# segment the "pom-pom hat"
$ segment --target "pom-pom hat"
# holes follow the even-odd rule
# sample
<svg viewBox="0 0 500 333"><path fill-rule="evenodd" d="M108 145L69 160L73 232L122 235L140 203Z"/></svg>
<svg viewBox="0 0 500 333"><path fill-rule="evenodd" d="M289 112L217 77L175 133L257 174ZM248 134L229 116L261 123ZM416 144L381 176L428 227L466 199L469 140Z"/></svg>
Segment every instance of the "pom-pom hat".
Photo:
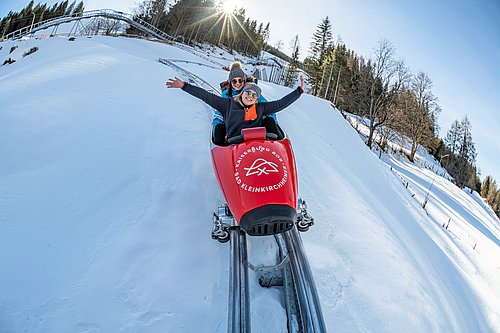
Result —
<svg viewBox="0 0 500 333"><path fill-rule="evenodd" d="M246 75L243 70L242 71L241 64L238 62L233 62L230 67L229 78L228 77L229 81L230 81L235 78L241 78L244 80L245 80L247 76Z"/></svg>

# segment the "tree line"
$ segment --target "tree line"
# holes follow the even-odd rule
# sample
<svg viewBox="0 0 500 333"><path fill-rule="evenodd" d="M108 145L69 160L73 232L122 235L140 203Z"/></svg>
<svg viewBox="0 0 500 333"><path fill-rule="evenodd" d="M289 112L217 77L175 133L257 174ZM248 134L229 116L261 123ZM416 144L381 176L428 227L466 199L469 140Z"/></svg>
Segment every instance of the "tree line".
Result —
<svg viewBox="0 0 500 333"><path fill-rule="evenodd" d="M448 158L443 159L443 165L454 179L458 186L466 186L478 192L492 208L496 215L500 217L500 188L497 188L497 184L493 177L489 175L481 182L478 171L475 165L475 161L477 154L471 133L471 124L466 115L461 121L455 120L452 125L445 138L439 142L438 150Z"/></svg>
<svg viewBox="0 0 500 333"><path fill-rule="evenodd" d="M269 37L269 22L265 25L247 17L244 8L235 9L232 13L225 13L220 6L220 2L212 0L178 0L174 1L164 0L148 0L140 3L135 11L137 17L151 24L157 28L187 44L200 43L209 43L213 45L226 47L230 52L234 50L246 55L257 56L263 49Z"/></svg>
<svg viewBox="0 0 500 333"><path fill-rule="evenodd" d="M438 137L439 128L437 120L441 110L437 98L432 91L432 82L428 75L421 71L413 74L403 60L397 59L394 48L388 40L381 40L374 49L372 58L368 60L349 49L341 42L334 43L330 17L325 17L314 32L309 50L309 56L304 59L304 68L310 75L311 94L329 100L340 110L364 117L368 122L369 133L366 144L371 148L374 143L384 150L390 137L395 131L404 135L411 139L412 145L407 154L409 160L414 161L418 145L422 145L437 159L453 178L456 185L462 188L466 187L475 190L485 198L499 216L500 197L493 178L489 176L481 183L479 171L475 164L477 155L472 136L472 126L468 118L454 121L444 140Z"/></svg>
<svg viewBox="0 0 500 333"><path fill-rule="evenodd" d="M391 128L409 137L412 141L412 146L407 157L413 162L419 144L431 148L435 144L436 134L438 130L437 118L441 110L432 91L432 82L425 72L412 73L403 60L397 59L393 45L388 40L380 40L373 53L373 58L367 60L363 57L356 54L342 43L334 44L332 34L332 25L330 20L327 16L318 26L313 38L310 49L310 56L305 58L304 65L310 76L309 82L312 87L312 94L330 100L338 109L367 118L369 131L366 144L371 148L375 142L383 148L387 145L387 132L383 128Z"/></svg>
<svg viewBox="0 0 500 333"><path fill-rule="evenodd" d="M71 15L78 15L84 11L84 5L83 1L78 2L74 1L70 3L67 0L60 3L56 3L50 7L46 3L42 4L34 4L34 1L30 1L27 6L23 8L20 12L16 12L10 11L7 16L1 19L0 24L0 31L2 38L6 35L10 33L39 22L62 16Z"/></svg>
<svg viewBox="0 0 500 333"><path fill-rule="evenodd" d="M500 187L497 187L496 181L492 177L487 175L481 185L481 189L480 194L492 208L496 214L496 215L500 217Z"/></svg>

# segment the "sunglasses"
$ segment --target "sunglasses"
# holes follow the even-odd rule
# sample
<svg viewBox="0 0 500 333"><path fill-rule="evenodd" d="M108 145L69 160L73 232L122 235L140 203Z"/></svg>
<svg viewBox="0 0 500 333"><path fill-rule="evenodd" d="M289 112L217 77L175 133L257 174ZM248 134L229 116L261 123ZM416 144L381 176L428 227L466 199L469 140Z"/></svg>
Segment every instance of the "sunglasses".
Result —
<svg viewBox="0 0 500 333"><path fill-rule="evenodd" d="M234 79L233 79L230 81L234 84L240 84L244 82L244 80L240 78L236 78Z"/></svg>
<svg viewBox="0 0 500 333"><path fill-rule="evenodd" d="M244 94L249 95L256 99L258 98L258 94L249 90L245 90L244 93Z"/></svg>

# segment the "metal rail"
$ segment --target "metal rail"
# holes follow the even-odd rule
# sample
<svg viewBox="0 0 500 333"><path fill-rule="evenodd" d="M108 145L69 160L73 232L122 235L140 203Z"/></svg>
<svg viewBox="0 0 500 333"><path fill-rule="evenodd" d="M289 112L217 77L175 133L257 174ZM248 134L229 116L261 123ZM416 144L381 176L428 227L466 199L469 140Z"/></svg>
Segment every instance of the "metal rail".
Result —
<svg viewBox="0 0 500 333"><path fill-rule="evenodd" d="M315 283L303 247L297 227L296 226L289 231L281 234L274 235L279 248L278 264L271 266L256 267L250 264L248 267L259 274L259 284L263 287L281 287L283 292L284 306L287 316L287 328L289 333L326 333L326 327L323 316Z"/></svg>
<svg viewBox="0 0 500 333"><path fill-rule="evenodd" d="M299 332L304 333L327 333L326 328L317 291L312 274L303 246L300 236L296 227L282 235L286 246L287 257L289 258L290 266L294 287L296 294L301 327Z"/></svg>
<svg viewBox="0 0 500 333"><path fill-rule="evenodd" d="M163 58L159 58L159 62L163 64L171 67L176 70L180 72L185 76L193 83L199 86L212 91L213 92L220 95L220 91L205 80L200 77L192 72L188 71L181 67L175 64L171 61Z"/></svg>
<svg viewBox="0 0 500 333"><path fill-rule="evenodd" d="M289 333L301 333L302 323L300 312L299 303L291 268L287 247L282 234L275 235L275 239L279 247L279 255L280 263L284 262L285 264L282 269L283 283L282 282L285 304L285 308L287 315L287 327Z"/></svg>
<svg viewBox="0 0 500 333"><path fill-rule="evenodd" d="M194 64L205 67L214 69L219 70L223 68L223 65L219 63L216 64L219 66L214 66L208 65L205 63L187 60L179 59L169 59L168 61L172 62L173 63L179 63Z"/></svg>
<svg viewBox="0 0 500 333"><path fill-rule="evenodd" d="M231 239L230 244L230 267L229 290L228 319L228 333L251 333L250 312L250 303L248 283L248 264L247 251L246 234L238 227L231 227L230 235Z"/></svg>
<svg viewBox="0 0 500 333"><path fill-rule="evenodd" d="M157 28L143 20L131 14L121 12L110 9L104 9L100 10L95 10L82 12L81 14L73 14L59 17L39 22L31 26L27 26L6 35L4 39L17 39L27 35L31 35L38 31L46 29L66 23L84 19L88 19L100 17L124 21L132 26L145 33L161 40L169 41L173 41L174 38Z"/></svg>

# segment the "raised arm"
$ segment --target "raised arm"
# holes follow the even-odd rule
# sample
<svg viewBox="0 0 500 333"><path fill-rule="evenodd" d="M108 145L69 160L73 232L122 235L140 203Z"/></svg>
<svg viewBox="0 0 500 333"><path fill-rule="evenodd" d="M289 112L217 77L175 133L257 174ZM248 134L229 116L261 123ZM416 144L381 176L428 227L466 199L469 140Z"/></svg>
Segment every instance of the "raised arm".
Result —
<svg viewBox="0 0 500 333"><path fill-rule="evenodd" d="M259 103L262 105L264 114L269 114L281 111L290 105L298 99L304 91L304 80L303 76L300 77L301 85L296 89L282 98L278 100L269 102Z"/></svg>
<svg viewBox="0 0 500 333"><path fill-rule="evenodd" d="M229 99L220 97L205 90L201 88L195 86L183 81L177 77L174 79L170 79L170 82L165 83L168 88L179 88L190 94L195 97L200 99L212 107L224 114L229 109L230 101Z"/></svg>

